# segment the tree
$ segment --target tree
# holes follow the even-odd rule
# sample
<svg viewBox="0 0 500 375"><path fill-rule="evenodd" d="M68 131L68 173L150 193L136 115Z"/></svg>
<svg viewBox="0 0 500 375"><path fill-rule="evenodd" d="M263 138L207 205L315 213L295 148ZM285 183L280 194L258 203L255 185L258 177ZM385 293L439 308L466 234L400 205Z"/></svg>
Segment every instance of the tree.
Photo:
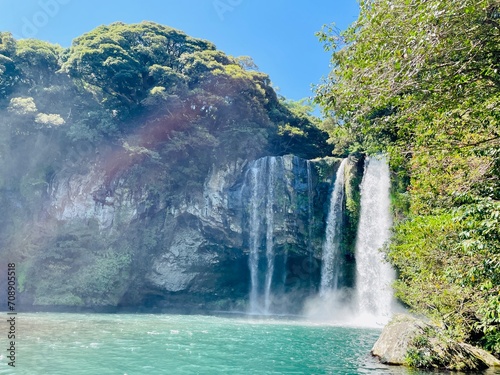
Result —
<svg viewBox="0 0 500 375"><path fill-rule="evenodd" d="M396 200L409 193L410 207L405 220L396 227L390 257L401 273L397 288L401 298L413 308L443 321L455 335L483 345L500 354L500 312L498 275L500 270L498 239L500 199L499 166L500 130L500 3L496 0L370 0L360 2L360 18L345 33L338 33L332 28L326 28L317 35L332 53L333 70L327 81L318 86L316 99L331 117L328 129L334 142L346 149L370 152L384 151L390 153L393 170L400 172L409 183L402 191L394 194Z"/></svg>
<svg viewBox="0 0 500 375"><path fill-rule="evenodd" d="M298 101L288 100L282 97L280 99L280 106L275 108L273 120L278 123L278 131L277 136L273 141L279 154L294 154L304 158L311 159L324 155L331 155L333 147L327 143L327 134L321 129L322 125L320 119L312 114L315 105L306 98Z"/></svg>
<svg viewBox="0 0 500 375"><path fill-rule="evenodd" d="M126 117L130 111L134 110L147 95L148 91L156 85L151 82L150 68L155 66L157 71L159 67L169 68L178 72L180 68L180 57L184 54L202 50L215 48L210 42L192 38L180 31L150 22L145 22L133 25L128 25L119 22L108 26L102 26L74 40L62 68L73 77L80 80L101 99L105 101L108 107L116 110Z"/></svg>
<svg viewBox="0 0 500 375"><path fill-rule="evenodd" d="M19 78L18 73L13 58L16 52L16 42L11 33L4 32L0 32L0 100L6 98L11 92L13 87Z"/></svg>
<svg viewBox="0 0 500 375"><path fill-rule="evenodd" d="M22 83L32 88L35 86L49 86L54 83L56 77L56 73L60 68L61 55L63 51L62 47L42 41L33 39L24 39L18 41L16 45L16 52L14 61L21 74L21 79Z"/></svg>
<svg viewBox="0 0 500 375"><path fill-rule="evenodd" d="M450 129L468 127L472 130L481 130L480 137L499 136L493 127L496 122L480 125L462 118L473 103L463 103L464 99L482 101L482 106L477 107L489 115L497 102L499 53L498 46L498 3L493 0L452 2L414 0L410 1L390 1L380 0L361 2L361 15L357 22L341 35L332 34L333 29L326 29L318 35L328 49L335 51L332 56L333 69L328 81L318 87L317 99L333 116L340 123L346 123L362 132L375 133L378 141L389 142L395 139L401 140L408 151L408 142L423 133L416 128L419 118L439 110L442 115L452 110L450 118L456 123L448 127L446 136L435 140L440 144L448 139L449 146L460 146L459 140L449 136L462 136L454 132L448 135ZM346 47L335 52L342 44ZM471 119L480 117L477 112Z"/></svg>

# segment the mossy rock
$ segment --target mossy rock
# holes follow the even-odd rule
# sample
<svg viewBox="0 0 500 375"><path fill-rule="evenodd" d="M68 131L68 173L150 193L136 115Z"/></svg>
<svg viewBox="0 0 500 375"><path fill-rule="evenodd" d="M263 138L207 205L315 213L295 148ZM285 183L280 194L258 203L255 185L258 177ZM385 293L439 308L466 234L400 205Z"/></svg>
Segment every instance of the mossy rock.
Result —
<svg viewBox="0 0 500 375"><path fill-rule="evenodd" d="M409 367L428 368L434 368L463 371L480 371L495 366L500 366L500 361L487 352L483 350L464 343L457 342L446 336L445 332L438 327L411 316L398 313L384 329L380 337L375 344L372 350L372 355L378 357L382 363L394 365L404 365Z"/></svg>
<svg viewBox="0 0 500 375"><path fill-rule="evenodd" d="M342 160L341 158L331 157L324 157L320 158L311 160L312 164L316 171L316 173L320 182L327 182L331 183L331 180L335 174Z"/></svg>
<svg viewBox="0 0 500 375"><path fill-rule="evenodd" d="M345 226L342 239L344 251L353 256L355 251L355 242L361 207L361 198L360 187L363 175L364 159L356 157L355 155L350 155L347 163L345 167Z"/></svg>

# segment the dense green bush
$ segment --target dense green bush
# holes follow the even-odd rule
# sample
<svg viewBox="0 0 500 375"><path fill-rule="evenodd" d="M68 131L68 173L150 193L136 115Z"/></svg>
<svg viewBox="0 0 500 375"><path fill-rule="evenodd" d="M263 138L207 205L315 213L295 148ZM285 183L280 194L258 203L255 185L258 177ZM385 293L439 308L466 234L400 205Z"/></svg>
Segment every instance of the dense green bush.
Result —
<svg viewBox="0 0 500 375"><path fill-rule="evenodd" d="M360 2L360 18L346 31L338 34L332 26L319 33L319 38L332 53L333 69L330 76L317 90L317 101L323 105L329 117L322 126L329 132L337 152L388 152L395 177L392 200L397 219L394 238L389 254L400 275L395 289L399 297L413 309L444 322L450 333L471 342L481 344L499 355L500 306L498 302L500 266L499 258L500 228L500 175L499 170L500 130L500 38L499 5L497 0L466 1L414 0L368 0Z"/></svg>

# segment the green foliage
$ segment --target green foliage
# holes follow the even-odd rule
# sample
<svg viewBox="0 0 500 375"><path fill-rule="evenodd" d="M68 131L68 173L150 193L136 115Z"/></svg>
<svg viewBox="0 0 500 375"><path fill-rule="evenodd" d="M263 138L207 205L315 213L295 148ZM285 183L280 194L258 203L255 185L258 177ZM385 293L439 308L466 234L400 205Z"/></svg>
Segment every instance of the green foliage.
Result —
<svg viewBox="0 0 500 375"><path fill-rule="evenodd" d="M317 99L332 116L333 136L340 132L353 147L361 140L365 149L371 151L386 146L395 155L403 153L416 155L423 152L462 148L482 142L493 148L498 142L498 102L498 48L499 32L496 1L423 1L419 0L390 2L385 0L361 2L361 16L345 33L337 34L331 28L319 33L320 38L333 53L332 62L334 68L328 81L317 88Z"/></svg>
<svg viewBox="0 0 500 375"><path fill-rule="evenodd" d="M149 22L132 25L128 25L119 22L108 26L102 26L74 40L62 68L73 77L81 80L101 100L108 102L108 106L120 112L123 116L127 116L129 112L134 110L145 97L155 77L162 84L168 84L181 67L180 57L185 54L208 49L215 49L211 43L190 37L180 31Z"/></svg>
<svg viewBox="0 0 500 375"><path fill-rule="evenodd" d="M0 100L5 99L12 91L19 78L13 59L16 51L16 42L11 33L5 32L0 32Z"/></svg>
<svg viewBox="0 0 500 375"><path fill-rule="evenodd" d="M132 252L128 243L116 241L112 236L101 236L96 222L84 223L73 223L62 227L55 233L50 234L40 241L38 251L30 255L29 261L24 266L23 271L25 275L24 289L33 294L36 305L98 306L111 305L116 305L125 291L131 270Z"/></svg>
<svg viewBox="0 0 500 375"><path fill-rule="evenodd" d="M28 268L29 270L29 265L25 263L21 263L18 268L17 271L17 292L22 293L25 289L27 273Z"/></svg>
<svg viewBox="0 0 500 375"><path fill-rule="evenodd" d="M335 113L335 117L366 131L375 133L380 140L392 142L394 135L399 138L426 133L414 132L413 126L417 123L416 118L434 113L439 117L446 118L468 126L467 119L463 118L471 103L461 101L465 98L474 101L495 96L495 85L498 75L494 71L498 65L497 52L498 25L495 18L495 1L454 1L448 2L415 0L408 2L379 0L362 2L360 19L342 35L331 34L326 29L319 37L332 49L341 46L344 42L346 47L335 52L332 57L334 68L329 81L318 88L318 100ZM462 112L455 109L460 103L464 104ZM449 104L449 112L443 110ZM428 112L432 108L441 110ZM467 13L464 9L473 10Z"/></svg>
<svg viewBox="0 0 500 375"><path fill-rule="evenodd" d="M492 293L490 297L479 309L478 312L482 319L477 323L476 327L483 335L480 340L480 342L485 348L498 356L500 352L500 296Z"/></svg>
<svg viewBox="0 0 500 375"><path fill-rule="evenodd" d="M32 115L37 112L37 108L34 99L31 97L17 97L11 99L8 109L11 112L17 115Z"/></svg>
<svg viewBox="0 0 500 375"><path fill-rule="evenodd" d="M236 57L236 60L241 67L246 70L253 70L258 71L259 69L258 67L250 56L240 56Z"/></svg>
<svg viewBox="0 0 500 375"><path fill-rule="evenodd" d="M360 18L346 31L340 34L332 27L326 28L317 35L331 53L333 69L327 81L318 86L316 101L322 104L330 118L323 123L323 128L328 131L336 152L362 151L369 153L382 150L389 153L396 180L391 197L397 220L394 239L389 256L400 272L396 290L399 297L413 309L442 321L454 336L485 345L498 354L498 291L500 269L498 205L500 198L499 169L500 71L500 40L499 5L497 0L466 1L414 0L372 0L360 2Z"/></svg>
<svg viewBox="0 0 500 375"><path fill-rule="evenodd" d="M429 369L437 367L447 367L448 364L443 362L443 358L433 351L433 347L439 340L445 348L447 339L440 334L432 327L425 327L422 333L415 335L409 343L405 359L406 365L413 368L424 368ZM434 341L434 344L430 341Z"/></svg>
<svg viewBox="0 0 500 375"><path fill-rule="evenodd" d="M480 340L486 348L497 354L500 354L500 230L500 202L489 197L485 198L469 197L462 195L457 199L465 204L456 209L457 215L455 220L461 224L462 229L459 233L459 242L457 253L461 260L466 260L465 268L459 273L453 275L457 280L479 291L482 298L478 303L474 328L480 332L483 336Z"/></svg>
<svg viewBox="0 0 500 375"><path fill-rule="evenodd" d="M38 40L31 39L18 40L16 46L16 53L14 61L21 74L21 80L23 84L28 86L45 85L49 85L56 77L55 73L59 70L60 66L61 55L63 51L62 47Z"/></svg>
<svg viewBox="0 0 500 375"><path fill-rule="evenodd" d="M483 225L471 219L465 220L459 216L447 213L438 215L425 215L413 216L397 224L394 238L389 255L392 262L398 269L400 275L395 287L397 296L416 311L429 315L445 324L451 334L458 338L480 343L488 343L488 349L498 352L498 343L493 341L498 338L499 324L498 304L499 284L498 277L499 261L497 240L484 244L485 238L475 233L484 231Z"/></svg>
<svg viewBox="0 0 500 375"><path fill-rule="evenodd" d="M316 117L312 114L314 107L312 103L305 99L297 101L288 100L284 98L280 98L280 102L281 106L277 106L271 113L271 119L278 124L278 131L272 142L277 154L293 154L308 159L312 159L321 156L332 154L332 147L326 142L327 134L320 127L320 119Z"/></svg>
<svg viewBox="0 0 500 375"><path fill-rule="evenodd" d="M356 158L353 154L350 158L349 162L346 166L345 173L345 229L342 240L347 253L353 256L355 251L355 243L361 207L361 196L360 187L362 180L364 164L363 162L363 158Z"/></svg>
<svg viewBox="0 0 500 375"><path fill-rule="evenodd" d="M44 175L42 171L37 175L33 175L27 174L22 178L20 183L19 192L26 202L31 202L29 203L33 205L41 202L43 196L43 192L47 189L47 182Z"/></svg>
<svg viewBox="0 0 500 375"><path fill-rule="evenodd" d="M408 186L409 182L407 171L403 170L399 170L398 172L394 172L391 177L391 192L390 190L391 207L396 221L402 221L409 214L410 210L410 195L408 190Z"/></svg>
<svg viewBox="0 0 500 375"><path fill-rule="evenodd" d="M65 122L63 118L58 114L50 114L40 113L36 115L35 121L36 123L48 128L63 125Z"/></svg>
<svg viewBox="0 0 500 375"><path fill-rule="evenodd" d="M405 363L408 367L419 368L432 368L434 363L434 359L424 351L413 348L411 348L407 351L405 359Z"/></svg>
<svg viewBox="0 0 500 375"><path fill-rule="evenodd" d="M91 262L87 265L78 269L71 283L75 288L75 294L79 295L85 301L87 305L116 305L117 301L113 301L114 298L110 298L108 292L124 284L122 279L127 277L131 261L131 257L128 253L111 249L107 249L101 253L96 253Z"/></svg>
<svg viewBox="0 0 500 375"><path fill-rule="evenodd" d="M278 128L278 135L282 136L293 137L303 137L307 134L301 129L296 127L294 127L289 124L285 124L287 125L279 125Z"/></svg>
<svg viewBox="0 0 500 375"><path fill-rule="evenodd" d="M235 58L216 50L210 42L189 37L181 31L150 22L129 25L118 22L108 26L102 26L75 39L69 49L32 39L17 41L8 33L1 33L0 57L1 71L0 93L4 91L10 115L7 122L15 135L31 135L34 131L51 129L66 140L58 136L59 141L89 141L96 144L104 141L113 140L123 144L121 139L142 126L157 129L160 123L165 124L159 139L147 141L155 148L169 137L169 131L189 132L197 127L202 127L224 147L212 155L223 162L233 157L230 145L247 143L246 147L255 147L250 157L274 154L298 153L302 149L310 149L305 157L315 157L329 152L325 133L318 129L316 119L310 115L311 106L307 104L279 101L267 76L259 71L249 56ZM245 152L243 145L237 154L243 156ZM8 96L15 89L17 97ZM248 139L253 134L256 141Z"/></svg>

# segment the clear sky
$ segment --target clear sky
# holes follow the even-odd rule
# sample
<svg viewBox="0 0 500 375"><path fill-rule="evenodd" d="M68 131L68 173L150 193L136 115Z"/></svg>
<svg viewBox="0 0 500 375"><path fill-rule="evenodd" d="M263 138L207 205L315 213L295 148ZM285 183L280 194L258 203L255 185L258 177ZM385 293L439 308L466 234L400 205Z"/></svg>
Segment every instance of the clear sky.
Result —
<svg viewBox="0 0 500 375"><path fill-rule="evenodd" d="M0 0L0 31L11 31L18 38L32 37L59 44L65 47L70 46L72 39L100 25L118 21L133 23L149 20L180 29L192 36L209 40L226 53L234 56L247 55L251 56L262 72L269 74L273 83L285 97L297 100L312 95L311 84L316 84L329 72L329 54L323 51L323 47L314 35L324 24L335 23L340 29L344 29L357 18L359 8L357 0L149 0Z"/></svg>

